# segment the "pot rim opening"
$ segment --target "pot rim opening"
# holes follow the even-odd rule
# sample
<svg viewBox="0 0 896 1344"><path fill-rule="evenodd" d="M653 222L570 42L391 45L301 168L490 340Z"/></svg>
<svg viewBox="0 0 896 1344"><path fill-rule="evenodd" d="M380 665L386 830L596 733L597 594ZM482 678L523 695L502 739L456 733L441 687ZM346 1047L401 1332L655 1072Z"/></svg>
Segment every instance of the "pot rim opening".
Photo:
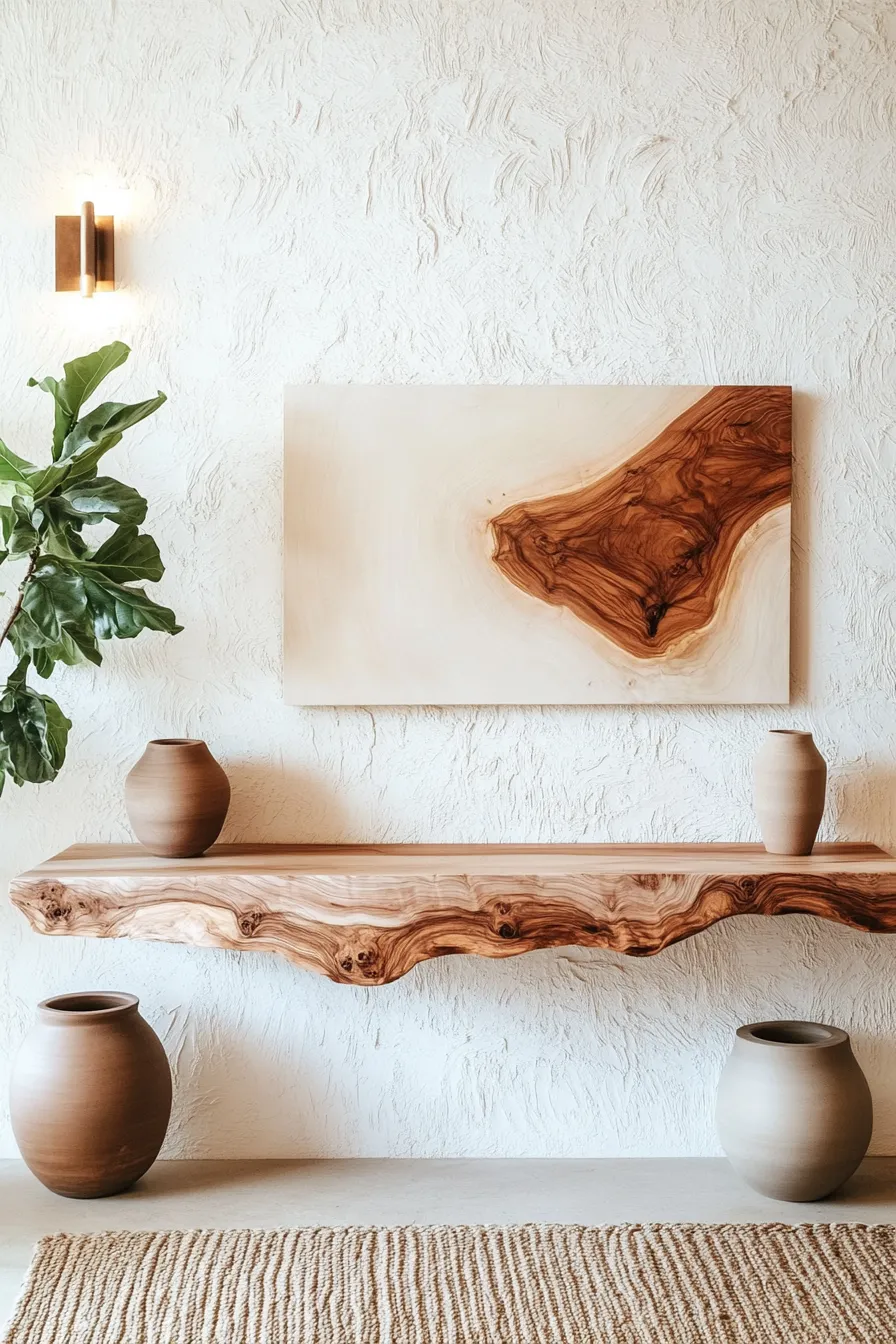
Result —
<svg viewBox="0 0 896 1344"><path fill-rule="evenodd" d="M735 1035L741 1040L766 1046L807 1049L829 1048L849 1041L849 1035L842 1029L825 1024L803 1021L767 1021L740 1026Z"/></svg>
<svg viewBox="0 0 896 1344"><path fill-rule="evenodd" d="M811 731L786 728L775 728L768 730L769 734L777 736L808 737L812 736Z"/></svg>
<svg viewBox="0 0 896 1344"><path fill-rule="evenodd" d="M204 740L200 739L169 737L157 739L151 739L148 743L149 746L175 747L194 746L199 746L204 745Z"/></svg>
<svg viewBox="0 0 896 1344"><path fill-rule="evenodd" d="M108 1018L137 1010L139 1002L138 997L127 993L104 991L84 991L54 995L40 1002L37 1007L41 1013L54 1021L65 1022L91 1021Z"/></svg>

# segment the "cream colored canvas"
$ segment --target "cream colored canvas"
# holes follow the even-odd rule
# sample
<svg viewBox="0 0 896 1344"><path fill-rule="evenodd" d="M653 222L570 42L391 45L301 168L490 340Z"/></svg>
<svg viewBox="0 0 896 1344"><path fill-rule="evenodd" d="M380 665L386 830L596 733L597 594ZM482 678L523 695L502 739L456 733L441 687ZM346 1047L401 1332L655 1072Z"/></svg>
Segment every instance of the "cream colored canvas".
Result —
<svg viewBox="0 0 896 1344"><path fill-rule="evenodd" d="M287 388L285 417L284 684L288 701L309 705L703 703L783 703L789 699L789 614L791 395L787 387L315 386Z"/></svg>

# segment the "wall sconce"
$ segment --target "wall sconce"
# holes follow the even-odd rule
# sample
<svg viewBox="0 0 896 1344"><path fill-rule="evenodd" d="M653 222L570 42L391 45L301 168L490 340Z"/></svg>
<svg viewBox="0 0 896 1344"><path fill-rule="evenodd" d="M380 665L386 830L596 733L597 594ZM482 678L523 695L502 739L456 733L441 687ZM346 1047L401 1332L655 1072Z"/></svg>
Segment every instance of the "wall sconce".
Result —
<svg viewBox="0 0 896 1344"><path fill-rule="evenodd" d="M56 216L55 224L56 264L56 291L80 291L83 298L92 297L96 291L114 291L114 216L95 216L93 201L87 201L82 204L80 216Z"/></svg>

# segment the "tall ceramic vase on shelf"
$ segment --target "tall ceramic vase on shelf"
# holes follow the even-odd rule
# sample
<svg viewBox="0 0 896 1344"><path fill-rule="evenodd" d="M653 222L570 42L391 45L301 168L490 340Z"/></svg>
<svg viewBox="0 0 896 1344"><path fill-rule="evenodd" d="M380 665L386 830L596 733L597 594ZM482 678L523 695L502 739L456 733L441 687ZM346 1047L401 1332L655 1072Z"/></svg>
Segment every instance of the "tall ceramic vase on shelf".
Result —
<svg viewBox="0 0 896 1344"><path fill-rule="evenodd" d="M61 995L39 1003L36 1022L17 1055L11 1079L10 1108L13 1131L26 1165L42 1183L57 1194L77 1198L91 1198L119 1193L140 1178L156 1159L166 1133L172 1102L171 1072L160 1040L138 1012L138 999L128 994L98 992Z"/></svg>
<svg viewBox="0 0 896 1344"><path fill-rule="evenodd" d="M130 823L138 840L152 853L163 857L182 858L200 856L217 838L224 823L230 800L230 786L225 772L212 755L204 741L192 739L157 739L149 742L142 756L127 776L125 787L125 800Z"/></svg>
<svg viewBox="0 0 896 1344"><path fill-rule="evenodd" d="M866 1152L872 1133L872 1101L867 1082L853 1054L846 1031L813 1022L763 1022L739 1028L719 1085L716 1117L719 1139L732 1166L748 1184L766 1196L787 1201L812 1201L833 1193L854 1171Z"/></svg>
<svg viewBox="0 0 896 1344"><path fill-rule="evenodd" d="M824 810L827 772L827 767L809 732L779 729L769 732L756 758L754 773L755 807L765 848L769 853L787 855L807 855L811 853Z"/></svg>

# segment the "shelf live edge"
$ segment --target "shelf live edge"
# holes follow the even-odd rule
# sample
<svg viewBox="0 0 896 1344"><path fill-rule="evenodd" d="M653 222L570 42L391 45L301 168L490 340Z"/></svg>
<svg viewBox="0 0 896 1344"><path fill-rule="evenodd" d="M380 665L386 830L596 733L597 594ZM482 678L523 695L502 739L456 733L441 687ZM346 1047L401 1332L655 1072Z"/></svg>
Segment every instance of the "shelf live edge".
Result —
<svg viewBox="0 0 896 1344"><path fill-rule="evenodd" d="M120 937L279 953L297 965L345 984L368 986L393 982L424 960L451 954L505 957L539 949L576 945L647 957L734 914L811 914L876 934L896 931L896 857L872 844L819 845L808 858L775 857L752 845L645 845L343 846L219 845L197 860L156 859L137 845L78 845L11 881L10 898L38 933L87 937Z"/></svg>

